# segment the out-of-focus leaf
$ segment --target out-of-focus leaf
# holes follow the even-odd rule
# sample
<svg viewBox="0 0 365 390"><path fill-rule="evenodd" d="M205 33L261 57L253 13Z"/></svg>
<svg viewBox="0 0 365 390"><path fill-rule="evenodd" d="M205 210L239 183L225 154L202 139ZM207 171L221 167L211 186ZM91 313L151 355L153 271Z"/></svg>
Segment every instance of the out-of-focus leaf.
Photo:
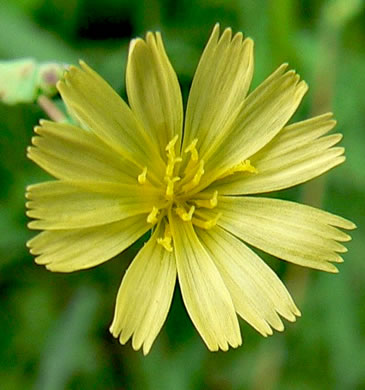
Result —
<svg viewBox="0 0 365 390"><path fill-rule="evenodd" d="M363 379L364 369L363 352L365 346L361 339L361 330L359 324L356 320L356 309L361 303L357 298L356 288L349 288L352 284L350 278L348 262L338 277L322 274L318 284L319 292L323 300L322 305L326 315L326 320L323 324L323 338L325 338L328 344L330 353L330 362L334 374L336 378L334 390L348 390L357 389Z"/></svg>
<svg viewBox="0 0 365 390"><path fill-rule="evenodd" d="M270 52L275 48L270 47L268 38L269 34L269 29L270 15L268 3L269 2L261 0L254 1L238 0L238 15L240 19L240 30L243 31L244 35L254 39L255 47L255 69L253 83L253 87L258 85L263 79L265 77L274 70L276 64L273 63L273 57Z"/></svg>
<svg viewBox="0 0 365 390"><path fill-rule="evenodd" d="M76 293L72 300L58 320L43 351L43 355L41 359L38 378L35 387L38 390L63 390L67 388L67 384L72 376L76 371L84 366L85 361L90 357L87 340L88 333L91 327L96 314L97 304L99 300L99 294L93 289L89 287L81 287Z"/></svg>
<svg viewBox="0 0 365 390"><path fill-rule="evenodd" d="M209 353L201 343L197 343L194 337L194 341L190 341L180 346L178 350L169 349L166 344L162 346L161 343L157 344L147 357L142 356L142 354L135 355L130 363L131 369L134 374L133 388L139 388L147 390L154 390L157 388L160 390L177 390L194 389L196 380L199 374L199 369ZM164 370L159 369L164 366Z"/></svg>
<svg viewBox="0 0 365 390"><path fill-rule="evenodd" d="M2 1L0 4L0 55L4 58L12 58L31 57L41 61L47 61L51 60L57 62L76 63L80 56L77 51L73 49L60 39L50 33L42 29L30 19L28 15L20 9L15 8L11 1Z"/></svg>
<svg viewBox="0 0 365 390"><path fill-rule="evenodd" d="M14 211L8 207L0 206L0 270L11 262L21 259L25 252L25 242L30 237L28 233L23 226L19 226L13 215Z"/></svg>
<svg viewBox="0 0 365 390"><path fill-rule="evenodd" d="M298 11L298 0L273 0L269 2L269 10L271 17L269 21L270 32L269 36L271 47L276 49L272 51L274 59L276 65L280 64L283 62L289 62L290 65L296 67L298 72L302 70L297 68L300 63L298 59L298 52L295 37L295 29L297 25Z"/></svg>
<svg viewBox="0 0 365 390"><path fill-rule="evenodd" d="M34 101L37 89L36 84L37 75L36 68L37 70L36 62L32 59L20 59L22 60L6 61L0 61L0 100L6 104L27 103Z"/></svg>
<svg viewBox="0 0 365 390"><path fill-rule="evenodd" d="M47 96L52 96L57 92L56 87L56 83L62 76L66 67L64 64L50 63L38 63L33 59L17 59L19 60L0 61L0 101L7 104L29 103L34 102L39 94L43 94Z"/></svg>
<svg viewBox="0 0 365 390"><path fill-rule="evenodd" d="M329 0L324 9L324 16L328 23L341 27L347 23L354 17L360 13L364 7L365 3L363 0Z"/></svg>

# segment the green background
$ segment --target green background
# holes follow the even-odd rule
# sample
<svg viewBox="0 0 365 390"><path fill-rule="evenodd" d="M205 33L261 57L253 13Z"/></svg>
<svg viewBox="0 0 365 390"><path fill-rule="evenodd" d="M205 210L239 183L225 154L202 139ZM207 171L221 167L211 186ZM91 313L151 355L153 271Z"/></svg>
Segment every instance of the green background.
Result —
<svg viewBox="0 0 365 390"><path fill-rule="evenodd" d="M125 97L124 76L128 40L151 29L162 31L167 51L178 74L185 98L201 52L216 21L253 38L255 42L255 86L283 62L288 62L309 84L310 88L295 120L332 110L338 121L337 130L345 135L341 145L346 147L347 162L320 179L274 195L318 206L350 219L358 225L338 275L328 274L291 265L264 255L265 259L284 280L302 312L302 317L294 324L286 323L286 331L264 339L241 320L244 343L239 349L226 352L212 353L207 350L188 317L177 289L167 322L148 356L133 351L130 345L122 346L107 332L113 313L116 294L124 271L143 242L138 242L121 255L97 268L71 274L52 273L35 264L24 244L34 233L27 230L24 212L24 189L26 185L47 179L47 175L25 158L25 150L32 137L32 128L44 114L36 104L10 106L0 105L0 388L5 390L22 389L60 390L65 389L179 389L324 390L365 389L365 118L365 14L362 0L320 1L300 0L149 0L13 0L0 3L0 59L31 57L41 61L52 60L69 63L84 59L99 72Z"/></svg>

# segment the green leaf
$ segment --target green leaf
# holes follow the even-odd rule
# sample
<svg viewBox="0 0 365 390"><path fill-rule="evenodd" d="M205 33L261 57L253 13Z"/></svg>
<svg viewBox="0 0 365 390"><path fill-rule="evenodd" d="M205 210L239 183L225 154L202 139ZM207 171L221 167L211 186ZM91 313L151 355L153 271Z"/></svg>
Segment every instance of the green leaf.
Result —
<svg viewBox="0 0 365 390"><path fill-rule="evenodd" d="M44 349L40 364L39 373L35 388L39 390L62 390L66 388L71 378L75 372L83 368L85 361L88 361L90 354L89 344L87 338L96 315L97 304L99 300L99 295L93 288L84 286L79 288L72 300L56 323L54 328Z"/></svg>
<svg viewBox="0 0 365 390"><path fill-rule="evenodd" d="M36 86L37 72L36 62L31 59L20 59L22 60L6 61L0 62L0 97L1 101L7 104L26 103L34 102L37 90Z"/></svg>

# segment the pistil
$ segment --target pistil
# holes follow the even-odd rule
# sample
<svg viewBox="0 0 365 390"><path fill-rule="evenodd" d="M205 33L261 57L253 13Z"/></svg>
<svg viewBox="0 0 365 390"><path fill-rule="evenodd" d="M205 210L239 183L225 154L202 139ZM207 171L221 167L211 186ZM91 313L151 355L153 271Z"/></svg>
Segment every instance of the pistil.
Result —
<svg viewBox="0 0 365 390"><path fill-rule="evenodd" d="M193 205L192 205L189 210L190 211L186 212L185 208L181 206L178 206L175 210L177 214L184 222L191 221L192 219L193 214L195 210L195 206Z"/></svg>
<svg viewBox="0 0 365 390"><path fill-rule="evenodd" d="M193 219L192 217L192 223L196 226L203 229L208 230L214 227L217 223L222 214L223 213L218 213L214 218L206 220L199 219L194 217Z"/></svg>
<svg viewBox="0 0 365 390"><path fill-rule="evenodd" d="M220 179L238 172L244 172L257 174L258 172L258 170L252 165L251 164L250 160L245 160L243 161L229 169L222 174L219 178Z"/></svg>
<svg viewBox="0 0 365 390"><path fill-rule="evenodd" d="M165 179L165 180L167 184L165 195L168 200L172 200L174 197L174 185L177 181L181 180L181 178L177 176L172 178L166 176Z"/></svg>
<svg viewBox="0 0 365 390"><path fill-rule="evenodd" d="M164 237L158 238L157 239L157 243L165 248L168 252L172 252L173 250L173 248L171 244L172 242L172 236L170 228L168 223L166 223L165 228Z"/></svg>
<svg viewBox="0 0 365 390"><path fill-rule="evenodd" d="M218 191L216 190L213 195L212 198L208 199L198 199L194 200L194 202L198 207L202 207L211 209L216 207L218 203Z"/></svg>
<svg viewBox="0 0 365 390"><path fill-rule="evenodd" d="M156 224L158 222L158 218L157 217L160 211L159 210L156 206L153 206L152 211L148 214L147 218L147 222L151 224Z"/></svg>
<svg viewBox="0 0 365 390"><path fill-rule="evenodd" d="M198 167L193 177L190 181L183 185L182 190L185 193L191 190L197 186L200 182L201 178L205 172L204 169L204 160L200 160Z"/></svg>
<svg viewBox="0 0 365 390"><path fill-rule="evenodd" d="M142 173L138 175L138 183L140 184L144 184L146 183L147 167L144 167Z"/></svg>

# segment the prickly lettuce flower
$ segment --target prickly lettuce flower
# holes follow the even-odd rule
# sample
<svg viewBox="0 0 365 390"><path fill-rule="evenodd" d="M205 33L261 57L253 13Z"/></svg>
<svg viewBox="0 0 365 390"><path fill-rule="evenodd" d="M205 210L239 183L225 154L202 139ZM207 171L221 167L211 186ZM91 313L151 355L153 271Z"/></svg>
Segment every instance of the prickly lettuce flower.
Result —
<svg viewBox="0 0 365 390"><path fill-rule="evenodd" d="M209 349L213 351L241 345L241 338L237 314L264 336L283 329L282 317L293 322L300 313L282 282L276 275L247 244L292 263L330 272L338 272L333 263L343 262L339 253L347 251L341 243L351 238L339 229L351 229L355 226L345 219L311 207L256 195L290 187L307 181L344 162L343 148L333 146L341 140L340 134L326 135L336 124L329 113L287 126L308 87L295 72L282 65L252 92L248 94L253 72L253 42L228 28L221 35L218 24L212 32L195 74L184 116L181 93L176 75L168 59L159 33L148 33L145 40L139 38L132 41L129 50L126 80L129 107L102 78L84 63L69 69L58 89L70 112L80 125L41 121L28 153L29 157L57 179L53 181L28 186L28 216L35 219L28 226L43 231L27 243L37 262L52 271L70 272L96 266L116 256L150 230L150 237L132 262L123 278L118 294L114 318L110 330L124 344L132 337L132 348L148 353L168 314L177 277L188 314Z"/></svg>

